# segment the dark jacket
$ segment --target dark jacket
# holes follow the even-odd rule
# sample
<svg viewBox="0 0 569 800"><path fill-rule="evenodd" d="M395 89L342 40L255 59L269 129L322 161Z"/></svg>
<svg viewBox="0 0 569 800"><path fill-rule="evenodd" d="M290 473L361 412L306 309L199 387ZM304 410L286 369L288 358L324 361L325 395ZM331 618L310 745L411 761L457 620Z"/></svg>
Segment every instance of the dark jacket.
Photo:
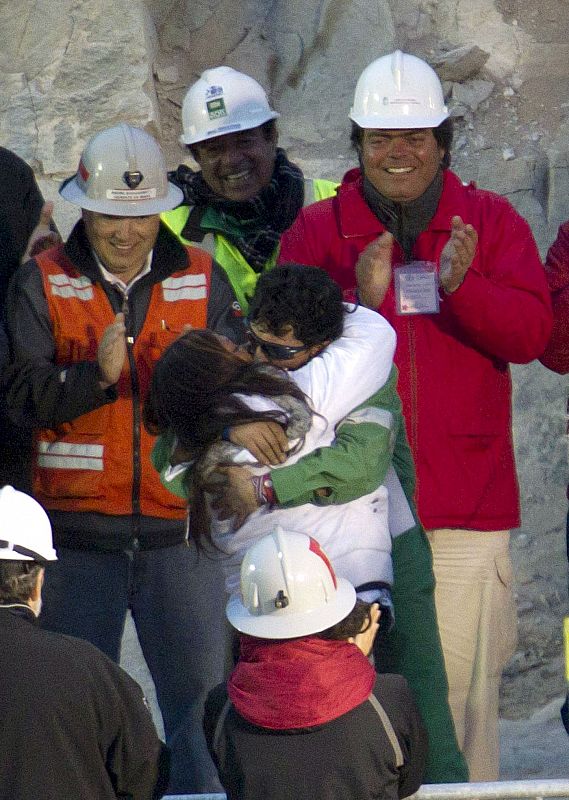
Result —
<svg viewBox="0 0 569 800"><path fill-rule="evenodd" d="M62 381L62 369L55 359L56 348L53 327L46 300L40 271L33 259L18 270L10 286L7 308L8 331L14 360L6 376L8 408L15 419L38 428L54 428L115 400L117 395L113 386L105 391L100 388L97 358L70 363ZM91 512L55 512L51 513L56 546L109 550L122 549L136 540L141 547L168 546L184 540L185 522L137 514L116 516ZM165 227L161 226L154 248L150 272L134 284L128 296L127 335L135 340L145 322L152 286L187 266L187 251ZM243 323L234 306L234 297L224 272L213 262L207 318L208 327L235 340L243 338ZM79 222L74 228L63 251L81 274L102 286L114 313L123 310L123 295L103 278L88 243L83 223ZM140 488L135 481L133 487L133 507ZM133 443L132 460L140 458L140 451ZM140 406L144 399L139 397L134 405Z"/></svg>
<svg viewBox="0 0 569 800"><path fill-rule="evenodd" d="M0 325L4 325L6 296L10 279L19 267L30 236L38 222L44 201L31 168L13 152L0 147ZM30 431L12 423L9 419L5 407L4 394L0 391L0 485L9 483L25 491L30 492L29 466ZM1 349L0 366L3 374L8 362L8 351L4 330L0 330Z"/></svg>
<svg viewBox="0 0 569 800"><path fill-rule="evenodd" d="M412 795L421 784L426 759L427 741L423 725L406 681L400 675L379 675L376 680L374 693L390 720L403 756L403 766L396 766L396 754L385 728L371 703L367 701L325 725L299 730L273 731L250 724L230 706L224 721L220 716L227 700L227 690L222 684L210 693L205 707L204 726L207 742L229 800L287 800L304 797L314 800L394 800ZM216 738L216 728L219 722L222 726Z"/></svg>
<svg viewBox="0 0 569 800"><path fill-rule="evenodd" d="M9 280L19 266L30 236L38 222L44 201L35 179L32 169L19 157L7 149L0 147L0 309L4 309L5 301Z"/></svg>
<svg viewBox="0 0 569 800"><path fill-rule="evenodd" d="M4 800L63 800L114 800L118 797L145 800L162 796L167 782L167 761L165 748L159 740L139 686L119 667L92 645L84 641L46 631L34 624L35 618L31 610L20 607L11 609L0 605L0 797Z"/></svg>

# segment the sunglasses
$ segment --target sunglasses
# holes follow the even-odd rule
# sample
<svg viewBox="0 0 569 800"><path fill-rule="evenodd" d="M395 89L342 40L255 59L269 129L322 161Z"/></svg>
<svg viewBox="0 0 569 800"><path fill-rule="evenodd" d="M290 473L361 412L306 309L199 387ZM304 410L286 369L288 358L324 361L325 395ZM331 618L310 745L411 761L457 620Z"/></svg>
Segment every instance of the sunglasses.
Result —
<svg viewBox="0 0 569 800"><path fill-rule="evenodd" d="M292 359L298 354L309 349L310 345L290 346L272 343L260 338L248 327L247 333L248 341L248 350L253 355L258 347L270 361L284 361Z"/></svg>

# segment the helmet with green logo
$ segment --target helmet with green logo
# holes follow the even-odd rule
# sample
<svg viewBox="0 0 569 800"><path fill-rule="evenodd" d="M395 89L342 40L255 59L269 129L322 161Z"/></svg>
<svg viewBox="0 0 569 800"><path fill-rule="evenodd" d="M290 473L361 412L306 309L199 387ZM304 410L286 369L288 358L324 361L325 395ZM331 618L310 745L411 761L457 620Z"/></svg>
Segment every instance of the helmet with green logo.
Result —
<svg viewBox="0 0 569 800"><path fill-rule="evenodd" d="M278 118L279 114L271 109L265 92L261 85L251 77L226 66L222 66L204 71L198 80L189 88L183 101L182 114L183 132L179 139L182 144L191 145L219 136L255 128L270 120Z"/></svg>

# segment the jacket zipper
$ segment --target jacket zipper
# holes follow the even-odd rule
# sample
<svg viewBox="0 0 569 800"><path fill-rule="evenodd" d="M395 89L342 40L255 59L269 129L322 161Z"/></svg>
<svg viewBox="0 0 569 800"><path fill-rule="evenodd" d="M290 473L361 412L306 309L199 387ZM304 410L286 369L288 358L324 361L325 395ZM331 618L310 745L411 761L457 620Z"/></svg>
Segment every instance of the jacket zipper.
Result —
<svg viewBox="0 0 569 800"><path fill-rule="evenodd" d="M125 317L127 354L129 363L132 399L132 431L133 439L132 450L133 454L132 509L132 550L137 550L139 546L140 528L140 499L141 477L141 428L140 391L134 351L135 339L131 319L128 294L123 294L122 310Z"/></svg>

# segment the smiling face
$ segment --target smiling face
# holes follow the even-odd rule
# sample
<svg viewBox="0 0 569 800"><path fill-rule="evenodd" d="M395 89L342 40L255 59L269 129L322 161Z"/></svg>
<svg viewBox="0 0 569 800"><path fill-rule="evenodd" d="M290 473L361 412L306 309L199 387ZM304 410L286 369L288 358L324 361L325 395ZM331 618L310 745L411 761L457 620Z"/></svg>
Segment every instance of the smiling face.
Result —
<svg viewBox="0 0 569 800"><path fill-rule="evenodd" d="M192 146L192 152L201 169L204 180L215 193L229 201L245 201L251 199L269 184L274 170L276 154L277 136L276 127L265 131L261 126L250 130L218 136Z"/></svg>
<svg viewBox="0 0 569 800"><path fill-rule="evenodd" d="M160 222L159 215L135 217L122 217L90 211L83 209L82 214L87 236L91 245L107 270L126 283L138 274L144 266L148 256L155 244L158 234Z"/></svg>
<svg viewBox="0 0 569 800"><path fill-rule="evenodd" d="M438 145L431 128L406 130L364 129L361 136L360 155L365 175L375 188L384 196L396 202L406 202L414 200L421 196L432 182L439 169L445 150Z"/></svg>

